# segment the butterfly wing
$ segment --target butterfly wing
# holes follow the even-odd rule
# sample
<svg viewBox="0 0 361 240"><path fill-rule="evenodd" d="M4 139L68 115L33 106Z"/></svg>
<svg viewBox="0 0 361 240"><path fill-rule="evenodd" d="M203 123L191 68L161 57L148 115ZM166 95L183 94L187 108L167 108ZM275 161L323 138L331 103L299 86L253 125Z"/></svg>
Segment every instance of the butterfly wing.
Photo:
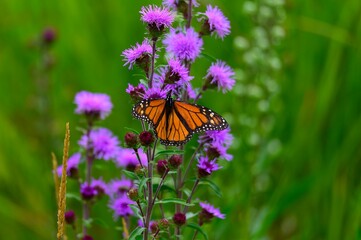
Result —
<svg viewBox="0 0 361 240"><path fill-rule="evenodd" d="M134 105L132 111L133 115L135 118L144 120L149 123L155 128L158 126L165 114L165 103L166 103L165 99L145 99Z"/></svg>
<svg viewBox="0 0 361 240"><path fill-rule="evenodd" d="M136 118L144 120L151 124L157 136L162 144L167 145L182 145L190 140L194 133L198 133L210 130L222 130L228 127L226 120L221 116L210 109L199 105L178 101L174 101L173 104L166 106L166 99L144 99L133 107L133 114Z"/></svg>

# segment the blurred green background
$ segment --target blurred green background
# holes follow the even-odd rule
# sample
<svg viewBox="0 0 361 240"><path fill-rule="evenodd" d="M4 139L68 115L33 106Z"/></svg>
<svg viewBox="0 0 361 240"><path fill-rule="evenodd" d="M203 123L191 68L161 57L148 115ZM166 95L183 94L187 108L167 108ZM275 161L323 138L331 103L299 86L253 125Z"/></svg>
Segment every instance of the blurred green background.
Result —
<svg viewBox="0 0 361 240"><path fill-rule="evenodd" d="M229 117L236 142L231 151L235 158L213 177L222 190L223 199L208 193L209 200L228 216L225 221L216 221L205 227L210 239L361 239L361 4L359 0L287 1L278 8L285 14L280 18L273 14L264 26L279 23L286 36L278 42L263 49L275 53L282 64L271 71L266 67L251 69L246 57L247 46L252 47L252 32L261 22L248 14L253 5L242 1L202 1L202 12L206 3L218 5L232 23L232 34L223 41L207 38L205 42L205 52L226 62L237 70L239 80L236 93L230 93L221 98L221 93L209 92L200 102ZM139 20L139 9L154 1L101 1L89 0L39 1L0 1L0 64L0 239L53 239L56 232L56 208L51 170L51 151L61 158L65 122L70 121L72 151L76 150L76 141L80 137L76 127L81 124L79 116L74 115L73 99L76 92L83 90L110 94L114 105L114 111L102 124L121 137L128 127L139 128L139 123L132 120L130 112L132 105L125 91L128 82L136 83L135 72L123 67L120 52L144 38L144 27ZM260 78L273 78L278 91L265 97L271 107L265 113L254 107L257 101L244 97L247 92L263 86ZM46 27L55 28L57 36L49 51L52 69L43 71L44 52L33 46ZM201 79L210 63L205 57L192 65L192 74L196 75L195 86L201 86ZM94 233L97 239L119 239L120 234L113 230L115 222L107 227L98 226ZM113 219L104 204L94 210L108 222ZM260 1L250 2L274 7L278 1ZM272 126L263 131L262 126L265 116ZM244 119L249 119L257 124L244 124Z"/></svg>

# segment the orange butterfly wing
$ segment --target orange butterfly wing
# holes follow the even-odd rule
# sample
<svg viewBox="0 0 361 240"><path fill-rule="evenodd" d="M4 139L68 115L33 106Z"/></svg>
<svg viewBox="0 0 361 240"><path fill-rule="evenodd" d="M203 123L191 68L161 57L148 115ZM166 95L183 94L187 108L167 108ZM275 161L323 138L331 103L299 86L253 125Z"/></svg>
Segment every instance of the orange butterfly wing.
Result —
<svg viewBox="0 0 361 240"><path fill-rule="evenodd" d="M180 145L184 144L190 140L194 133L198 133L210 130L222 130L228 127L226 120L221 116L210 109L206 107L179 101L175 101L167 99L147 99L140 102L133 107L133 114L136 118L144 120L151 124L157 136L163 145Z"/></svg>

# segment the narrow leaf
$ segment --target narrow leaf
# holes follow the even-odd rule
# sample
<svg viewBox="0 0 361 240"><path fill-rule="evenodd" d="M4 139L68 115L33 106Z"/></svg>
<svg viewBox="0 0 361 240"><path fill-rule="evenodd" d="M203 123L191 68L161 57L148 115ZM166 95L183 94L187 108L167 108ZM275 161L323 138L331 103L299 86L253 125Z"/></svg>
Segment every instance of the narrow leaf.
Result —
<svg viewBox="0 0 361 240"><path fill-rule="evenodd" d="M138 176L133 172L125 170L122 170L126 177L130 178L132 180L138 180Z"/></svg>
<svg viewBox="0 0 361 240"><path fill-rule="evenodd" d="M133 230L129 236L129 240L136 240L136 237L141 235L142 233L145 229L144 227L139 227L139 226Z"/></svg>
<svg viewBox="0 0 361 240"><path fill-rule="evenodd" d="M207 235L204 231L198 224L194 223L189 223L185 226L193 229L194 229L203 235L204 239L208 240L208 236Z"/></svg>
<svg viewBox="0 0 361 240"><path fill-rule="evenodd" d="M155 156L155 158L156 158L163 155L173 155L175 154L180 155L184 153L184 151L182 150L175 149L171 150L173 149L170 149L166 150L158 151Z"/></svg>
<svg viewBox="0 0 361 240"><path fill-rule="evenodd" d="M173 198L169 198L167 199L163 199L155 202L155 204L160 204L160 203L164 204L171 203L183 205L188 206L192 206L195 204L187 203L183 199Z"/></svg>
<svg viewBox="0 0 361 240"><path fill-rule="evenodd" d="M202 178L200 182L198 183L201 185L206 185L210 187L219 198L223 197L222 196L222 193L219 187L213 182L211 180Z"/></svg>
<svg viewBox="0 0 361 240"><path fill-rule="evenodd" d="M74 199L80 202L82 202L82 201L81 197L77 194L73 193L66 193L66 198L69 199Z"/></svg>
<svg viewBox="0 0 361 240"><path fill-rule="evenodd" d="M150 179L148 178L143 178L139 183L138 190L138 194L142 195L143 194L143 190L147 181Z"/></svg>

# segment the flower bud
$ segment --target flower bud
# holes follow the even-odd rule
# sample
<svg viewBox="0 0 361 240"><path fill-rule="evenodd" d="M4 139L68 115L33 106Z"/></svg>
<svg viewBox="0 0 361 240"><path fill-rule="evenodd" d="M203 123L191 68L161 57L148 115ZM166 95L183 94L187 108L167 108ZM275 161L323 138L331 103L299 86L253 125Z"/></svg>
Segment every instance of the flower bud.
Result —
<svg viewBox="0 0 361 240"><path fill-rule="evenodd" d="M125 142L127 147L130 148L137 148L138 142L138 137L135 133L131 132L129 132L125 134L124 139Z"/></svg>
<svg viewBox="0 0 361 240"><path fill-rule="evenodd" d="M153 132L147 131L143 131L141 134L140 132L139 139L142 146L150 146L154 141L154 137L152 133Z"/></svg>
<svg viewBox="0 0 361 240"><path fill-rule="evenodd" d="M51 44L55 41L56 37L56 33L55 29L51 28L47 28L43 31L42 36L42 41L46 44L50 45Z"/></svg>
<svg viewBox="0 0 361 240"><path fill-rule="evenodd" d="M186 222L186 215L180 212L178 212L174 214L173 219L174 223L178 226L181 226L185 224Z"/></svg>
<svg viewBox="0 0 361 240"><path fill-rule="evenodd" d="M156 169L157 167L157 172L162 176L166 171L168 168L168 164L167 160L166 160L162 159L164 160L159 160L157 163Z"/></svg>
<svg viewBox="0 0 361 240"><path fill-rule="evenodd" d="M206 18L203 22L200 32L200 36L205 36L210 35L212 31L208 20Z"/></svg>
<svg viewBox="0 0 361 240"><path fill-rule="evenodd" d="M84 235L82 239L83 240L94 240L92 239L94 238L89 235Z"/></svg>
<svg viewBox="0 0 361 240"><path fill-rule="evenodd" d="M145 172L146 174L146 169L144 168L139 164L137 164L134 170L134 173L138 175L139 176L144 176Z"/></svg>
<svg viewBox="0 0 361 240"><path fill-rule="evenodd" d="M153 234L155 234L159 229L158 222L154 221L150 223L150 229Z"/></svg>
<svg viewBox="0 0 361 240"><path fill-rule="evenodd" d="M160 230L164 230L168 229L168 228L170 224L168 220L164 218L159 221L159 226Z"/></svg>
<svg viewBox="0 0 361 240"><path fill-rule="evenodd" d="M132 189L129 189L128 194L129 198L134 201L137 201L139 198L138 189L134 188L130 188Z"/></svg>
<svg viewBox="0 0 361 240"><path fill-rule="evenodd" d="M169 158L168 162L169 160L169 166L170 164L171 168L176 169L182 164L182 157L179 155L173 155Z"/></svg>
<svg viewBox="0 0 361 240"><path fill-rule="evenodd" d="M76 217L76 216L73 210L68 210L70 211L66 211L64 215L66 223L72 225L74 224Z"/></svg>

